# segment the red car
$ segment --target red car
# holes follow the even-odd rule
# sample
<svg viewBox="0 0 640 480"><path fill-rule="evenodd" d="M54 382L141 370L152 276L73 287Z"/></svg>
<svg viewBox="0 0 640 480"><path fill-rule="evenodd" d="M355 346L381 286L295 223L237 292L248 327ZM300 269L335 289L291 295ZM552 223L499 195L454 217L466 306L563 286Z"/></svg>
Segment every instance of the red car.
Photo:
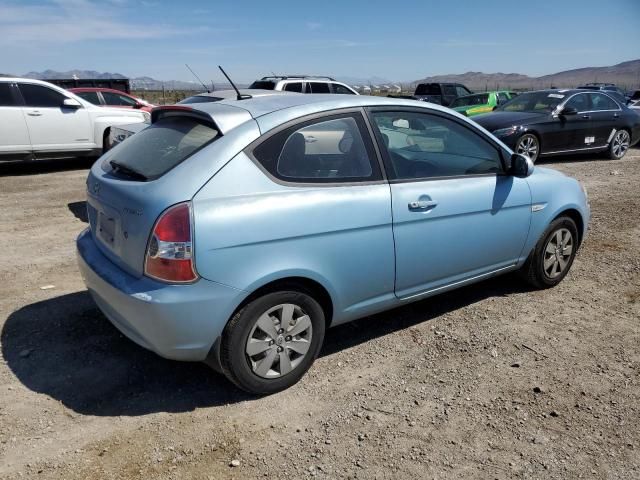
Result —
<svg viewBox="0 0 640 480"><path fill-rule="evenodd" d="M70 88L69 91L79 96L85 100L95 105L124 108L134 108L149 112L155 106L141 99L132 96L124 92L118 90L106 88Z"/></svg>

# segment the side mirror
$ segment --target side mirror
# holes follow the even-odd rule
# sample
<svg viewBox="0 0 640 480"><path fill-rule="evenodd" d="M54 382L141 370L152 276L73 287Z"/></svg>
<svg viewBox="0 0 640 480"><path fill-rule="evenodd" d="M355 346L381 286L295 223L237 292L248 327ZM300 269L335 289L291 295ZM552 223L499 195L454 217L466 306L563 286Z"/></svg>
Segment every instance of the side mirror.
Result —
<svg viewBox="0 0 640 480"><path fill-rule="evenodd" d="M134 107L136 109L140 109L145 106L143 105L145 104L143 104L139 102L137 102Z"/></svg>
<svg viewBox="0 0 640 480"><path fill-rule="evenodd" d="M514 153L511 157L511 166L509 172L512 175L521 178L525 178L529 176L533 173L534 169L534 164L528 156L518 153Z"/></svg>
<svg viewBox="0 0 640 480"><path fill-rule="evenodd" d="M569 107L565 106L561 111L560 114L563 115L567 116L568 115L576 115L578 112L576 108L574 107Z"/></svg>
<svg viewBox="0 0 640 480"><path fill-rule="evenodd" d="M82 107L81 103L75 99L70 98L66 98L63 102L63 107L66 108L78 109Z"/></svg>

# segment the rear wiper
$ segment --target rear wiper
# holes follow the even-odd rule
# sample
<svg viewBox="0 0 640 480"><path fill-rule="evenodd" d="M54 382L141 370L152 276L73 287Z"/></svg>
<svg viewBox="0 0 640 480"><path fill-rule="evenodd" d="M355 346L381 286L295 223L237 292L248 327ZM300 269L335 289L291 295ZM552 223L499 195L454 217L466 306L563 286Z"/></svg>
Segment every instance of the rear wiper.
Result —
<svg viewBox="0 0 640 480"><path fill-rule="evenodd" d="M147 181L148 177L141 173L131 168L120 163L115 160L112 160L109 162L114 171L121 173L132 178L139 179L137 180Z"/></svg>

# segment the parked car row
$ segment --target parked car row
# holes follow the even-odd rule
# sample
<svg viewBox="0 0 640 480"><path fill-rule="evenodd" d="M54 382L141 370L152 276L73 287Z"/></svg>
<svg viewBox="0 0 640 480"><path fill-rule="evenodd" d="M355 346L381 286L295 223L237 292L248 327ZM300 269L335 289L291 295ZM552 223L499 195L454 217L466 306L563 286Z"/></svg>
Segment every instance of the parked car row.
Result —
<svg viewBox="0 0 640 480"><path fill-rule="evenodd" d="M151 119L148 112L99 107L68 91L44 81L20 78L0 77L0 156L0 160L47 158L56 158L72 156L94 156L102 153L111 127L120 124L142 123Z"/></svg>

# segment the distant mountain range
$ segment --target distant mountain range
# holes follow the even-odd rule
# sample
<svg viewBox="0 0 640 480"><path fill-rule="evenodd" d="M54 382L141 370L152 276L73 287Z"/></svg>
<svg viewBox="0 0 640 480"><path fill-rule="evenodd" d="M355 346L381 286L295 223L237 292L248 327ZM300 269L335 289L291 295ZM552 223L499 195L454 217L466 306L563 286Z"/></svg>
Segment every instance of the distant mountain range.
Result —
<svg viewBox="0 0 640 480"><path fill-rule="evenodd" d="M553 74L537 77L532 77L516 73L494 73L488 74L480 72L469 72L462 74L455 74L432 76L417 80L412 83L441 82L452 82L461 83L474 90L480 90L502 88L524 89L558 87L572 87L591 82L610 82L618 85L625 89L640 88L640 59L637 59L606 67L588 67L564 71Z"/></svg>
<svg viewBox="0 0 640 480"><path fill-rule="evenodd" d="M128 77L119 73L101 72L90 70L80 70L77 69L63 72L51 70L47 70L40 72L33 71L19 76L23 77L43 80L54 79L69 79L73 78L84 79L125 79L130 77ZM163 81L154 79L150 77L145 76L141 77L130 78L130 80L132 90L161 90L163 87L168 90L195 90L202 91L203 87L200 83L187 81L175 80ZM230 84L215 84L215 89L218 90L230 88ZM212 85L208 84L206 88L210 89ZM239 87L245 85L238 85Z"/></svg>
<svg viewBox="0 0 640 480"><path fill-rule="evenodd" d="M514 73L494 73L472 72L432 76L411 82L396 82L380 77L358 77L338 76L337 79L351 85L392 85L398 83L406 86L426 82L452 82L461 83L474 90L480 90L502 88L524 89L556 87L571 87L590 82L608 82L615 83L625 89L640 88L640 58L606 67L590 67L575 69L537 77ZM170 80L164 81L145 76L130 78L132 90L161 90L163 87L168 90L203 90L202 85L195 81ZM84 78L100 79L113 78L128 78L120 73L100 72L89 70L72 70L64 72L46 70L42 72L27 72L22 77L41 79ZM230 88L230 84L214 84L216 90L226 89ZM238 87L246 87L246 84L238 84Z"/></svg>

